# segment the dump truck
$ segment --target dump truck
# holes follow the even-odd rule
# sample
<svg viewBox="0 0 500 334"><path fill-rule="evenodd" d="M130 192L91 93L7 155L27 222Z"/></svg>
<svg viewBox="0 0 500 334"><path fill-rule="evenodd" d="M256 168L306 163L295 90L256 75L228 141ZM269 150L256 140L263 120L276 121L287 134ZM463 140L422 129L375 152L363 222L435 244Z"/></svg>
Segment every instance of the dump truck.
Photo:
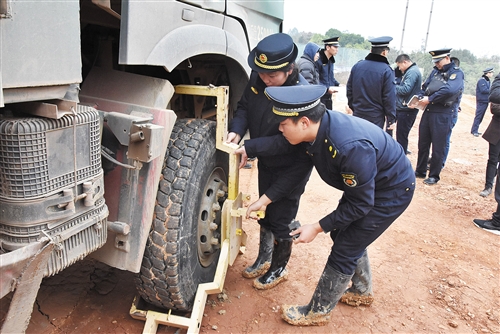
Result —
<svg viewBox="0 0 500 334"><path fill-rule="evenodd" d="M91 257L112 267L136 273L135 283L140 299L164 310L191 311L202 304L206 295L221 288L227 265L231 265L246 240L241 227L243 194L238 189L238 157L232 153L237 145L224 143L228 123L251 73L246 61L250 50L264 37L282 30L283 1L193 0L169 1L110 0L50 1L0 0L0 297L13 296L1 332L21 332L26 330L41 279L56 274L85 257ZM198 313L194 328L202 321Z"/></svg>

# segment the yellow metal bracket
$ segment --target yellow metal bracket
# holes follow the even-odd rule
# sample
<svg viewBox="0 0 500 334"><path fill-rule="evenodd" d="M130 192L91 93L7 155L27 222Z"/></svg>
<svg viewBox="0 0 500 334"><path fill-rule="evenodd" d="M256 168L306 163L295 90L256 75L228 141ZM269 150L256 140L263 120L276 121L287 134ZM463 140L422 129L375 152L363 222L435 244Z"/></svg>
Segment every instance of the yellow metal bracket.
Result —
<svg viewBox="0 0 500 334"><path fill-rule="evenodd" d="M137 308L138 302L136 296L129 313L133 318L146 321L143 333L156 333L159 324L188 329L187 333L198 333L200 329L205 306L208 295L222 292L228 266L233 264L238 254L244 251L246 243L246 235L242 228L242 217L246 215L246 209L242 208L243 198L248 201L250 196L239 193L239 156L233 153L239 146L233 143L225 143L228 126L228 115L229 87L225 86L215 87L216 86L178 85L175 89L176 94L211 96L217 96L217 109L216 148L229 154L228 196L223 206L221 216L221 250L213 282L199 284L190 317L172 315L170 310L166 313L147 310L141 310ZM255 213L256 218L263 218L264 214L261 210Z"/></svg>
<svg viewBox="0 0 500 334"><path fill-rule="evenodd" d="M194 302L193 308L190 318L171 314L171 310L166 313L158 312L149 310L145 311L137 309L136 304L138 300L134 300L129 314L135 319L146 321L142 334L151 333L157 333L158 325L164 325L187 329L187 333L199 333L200 328L203 316L204 309L208 295L211 294L221 293L227 272L229 256L229 240L224 240L222 244L221 252L215 275L213 282L205 283L199 285L197 291Z"/></svg>
<svg viewBox="0 0 500 334"><path fill-rule="evenodd" d="M232 210L231 211L231 216L237 217L241 217L246 216L247 209L245 208L240 208ZM256 218L261 219L265 217L265 211L253 211L250 215L251 218Z"/></svg>

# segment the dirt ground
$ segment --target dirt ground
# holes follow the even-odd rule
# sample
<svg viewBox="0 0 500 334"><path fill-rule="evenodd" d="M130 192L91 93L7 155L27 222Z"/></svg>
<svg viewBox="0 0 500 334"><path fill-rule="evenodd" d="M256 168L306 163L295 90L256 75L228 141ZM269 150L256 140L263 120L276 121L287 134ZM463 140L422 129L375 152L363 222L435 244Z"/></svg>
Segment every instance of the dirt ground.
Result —
<svg viewBox="0 0 500 334"><path fill-rule="evenodd" d="M464 96L458 122L453 132L449 157L438 185L426 186L419 178L414 198L406 212L368 249L372 266L375 301L371 307L352 307L339 303L333 311L330 323L324 327L301 328L288 325L279 317L281 304L304 304L309 301L326 261L331 245L329 236L321 233L312 243L295 245L289 264L289 280L271 290L259 292L252 287L252 281L242 277L240 272L256 258L258 246L258 225L250 220L243 223L248 237L246 252L238 257L228 271L224 288L225 295L209 295L200 332L205 333L450 333L500 333L499 237L478 228L472 223L472 218L490 218L497 205L492 194L485 199L478 195L483 188L488 146L485 140L470 134L475 107L475 97ZM142 333L145 322L130 318L129 310L135 294L132 274L114 269L90 260L85 260L65 270L57 276L45 279L39 292L27 333L53 334L62 333ZM313 223L334 209L341 193L323 183L314 173L302 198L298 218L302 224ZM240 190L257 198L257 171L254 163L254 168L241 171ZM416 165L419 117L410 135L410 160ZM160 325L157 333L182 333L186 331ZM2 321L9 303L10 295L1 301L0 314ZM484 133L491 117L488 110L479 130ZM342 105L336 104L338 110L343 110Z"/></svg>

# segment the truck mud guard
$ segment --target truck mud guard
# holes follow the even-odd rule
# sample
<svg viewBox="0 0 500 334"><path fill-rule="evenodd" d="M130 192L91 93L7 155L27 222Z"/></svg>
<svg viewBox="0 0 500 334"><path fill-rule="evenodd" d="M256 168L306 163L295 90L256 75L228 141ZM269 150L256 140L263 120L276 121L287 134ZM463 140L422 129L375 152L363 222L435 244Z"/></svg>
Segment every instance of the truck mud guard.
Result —
<svg viewBox="0 0 500 334"><path fill-rule="evenodd" d="M1 270L3 273L12 272L15 274L10 276L11 280L7 282L7 276L2 275L2 295L6 284L11 285L11 288L15 290L8 312L0 332L5 333L24 333L29 323L34 303L49 260L56 243L47 237L43 237L38 241L27 246L6 254L1 255Z"/></svg>

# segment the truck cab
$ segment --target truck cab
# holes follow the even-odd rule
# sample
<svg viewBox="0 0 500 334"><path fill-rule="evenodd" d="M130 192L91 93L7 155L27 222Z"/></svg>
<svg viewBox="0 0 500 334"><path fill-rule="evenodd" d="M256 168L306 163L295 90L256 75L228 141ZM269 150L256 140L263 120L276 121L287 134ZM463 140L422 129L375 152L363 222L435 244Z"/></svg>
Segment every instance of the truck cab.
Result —
<svg viewBox="0 0 500 334"><path fill-rule="evenodd" d="M134 1L130 0L32 1L0 0L0 207L0 254L2 265L0 298L20 288L28 272L36 279L26 300L33 302L41 279L55 274L88 255L113 267L137 273L136 288L144 300L158 307L177 310L191 310L198 284L213 280L225 231L221 229L224 203L233 196L227 192L231 182L228 153L216 148L217 133L222 133L220 119L228 121L248 81L250 70L247 64L248 53L264 36L282 31L283 1ZM222 87L226 116L217 117L220 100L216 94L200 94L196 92Z"/></svg>

